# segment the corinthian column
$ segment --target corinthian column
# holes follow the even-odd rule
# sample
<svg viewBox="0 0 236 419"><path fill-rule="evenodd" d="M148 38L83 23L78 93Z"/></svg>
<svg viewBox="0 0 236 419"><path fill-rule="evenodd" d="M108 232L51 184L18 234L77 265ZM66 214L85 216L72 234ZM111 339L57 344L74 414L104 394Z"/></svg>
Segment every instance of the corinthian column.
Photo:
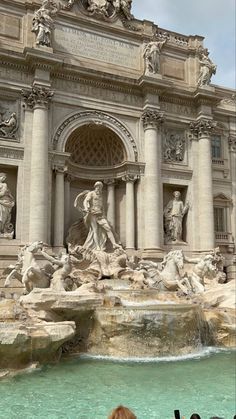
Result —
<svg viewBox="0 0 236 419"><path fill-rule="evenodd" d="M60 167L58 165L55 169L56 176L55 183L55 198L54 221L54 238L53 242L54 246L63 246L64 238L64 166Z"/></svg>
<svg viewBox="0 0 236 419"><path fill-rule="evenodd" d="M135 249L135 205L134 186L134 182L139 178L137 177L139 176L135 175L128 174L121 179L126 182L126 249Z"/></svg>
<svg viewBox="0 0 236 419"><path fill-rule="evenodd" d="M161 125L164 121L163 113L161 113L153 109L148 109L142 114L142 119L144 130L144 139L145 161L146 164L145 169L145 195L144 202L145 236L144 243L145 241L145 249L150 250L157 250L161 248L163 241L163 194L161 176Z"/></svg>
<svg viewBox="0 0 236 419"><path fill-rule="evenodd" d="M115 188L115 180L113 179L105 179L104 182L107 186L107 218L109 222L115 231Z"/></svg>
<svg viewBox="0 0 236 419"><path fill-rule="evenodd" d="M195 229L195 233L199 234L200 240L200 251L209 250L213 248L215 244L214 223L213 200L212 164L211 143L211 135L216 125L212 120L201 118L200 120L190 123L190 129L195 137L197 137L198 141L198 216L199 225L196 225Z"/></svg>
<svg viewBox="0 0 236 419"><path fill-rule="evenodd" d="M49 90L43 87L34 86L31 91L23 91L22 94L27 105L33 109L33 124L31 148L30 191L30 200L29 204L30 208L29 227L29 241L32 242L39 240L47 243L48 237L48 230L47 226L48 216L48 202L49 198L48 193L48 186L49 182L48 175L48 105L53 93Z"/></svg>

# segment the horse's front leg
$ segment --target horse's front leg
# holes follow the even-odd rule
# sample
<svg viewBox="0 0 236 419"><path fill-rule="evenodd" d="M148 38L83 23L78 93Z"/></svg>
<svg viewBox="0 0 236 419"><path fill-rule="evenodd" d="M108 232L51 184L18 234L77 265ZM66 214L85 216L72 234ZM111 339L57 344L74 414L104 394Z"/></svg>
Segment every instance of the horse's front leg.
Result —
<svg viewBox="0 0 236 419"><path fill-rule="evenodd" d="M24 286L26 291L29 293L32 291L33 287L33 283L32 279L36 273L36 271L34 267L30 266L25 271L22 278L22 282Z"/></svg>
<svg viewBox="0 0 236 419"><path fill-rule="evenodd" d="M12 279L14 279L16 272L17 272L16 269L13 269L6 278L4 285L4 287L9 287Z"/></svg>

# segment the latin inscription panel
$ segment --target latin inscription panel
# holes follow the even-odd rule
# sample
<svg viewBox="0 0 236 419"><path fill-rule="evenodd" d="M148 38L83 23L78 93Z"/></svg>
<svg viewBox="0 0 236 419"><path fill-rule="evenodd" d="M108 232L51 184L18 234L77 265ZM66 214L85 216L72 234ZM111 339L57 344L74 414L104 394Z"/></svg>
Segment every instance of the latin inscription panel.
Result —
<svg viewBox="0 0 236 419"><path fill-rule="evenodd" d="M56 25L54 35L54 49L58 51L83 57L132 69L137 71L140 70L141 65L141 54L139 45L112 37L110 37L93 32L89 32L81 29Z"/></svg>

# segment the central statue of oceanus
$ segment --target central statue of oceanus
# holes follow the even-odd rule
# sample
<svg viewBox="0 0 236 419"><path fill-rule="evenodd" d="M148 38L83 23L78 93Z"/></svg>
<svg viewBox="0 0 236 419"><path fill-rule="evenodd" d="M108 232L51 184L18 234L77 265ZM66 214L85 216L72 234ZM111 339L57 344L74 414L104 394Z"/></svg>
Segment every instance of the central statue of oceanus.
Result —
<svg viewBox="0 0 236 419"><path fill-rule="evenodd" d="M106 249L106 245L107 239L109 239L114 249L121 247L116 241L115 236L109 223L104 214L103 205L103 199L102 194L103 186L102 182L96 182L94 186L94 190L92 191L85 190L77 196L74 203L74 207L78 209L83 215L85 225L88 229L88 234L84 244L83 245L84 248L95 250L100 250L104 251Z"/></svg>

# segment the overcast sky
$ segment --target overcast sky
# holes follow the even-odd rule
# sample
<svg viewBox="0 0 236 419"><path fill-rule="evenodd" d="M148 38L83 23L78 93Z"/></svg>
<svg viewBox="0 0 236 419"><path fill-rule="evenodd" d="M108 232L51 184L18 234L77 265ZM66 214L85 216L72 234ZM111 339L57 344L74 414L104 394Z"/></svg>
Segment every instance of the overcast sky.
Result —
<svg viewBox="0 0 236 419"><path fill-rule="evenodd" d="M235 88L235 31L236 10L235 0L140 0L133 0L132 7L132 11L135 17L139 19L146 19L154 22L159 26L163 28L187 35L200 35L205 37L204 43L210 52L210 57L217 66L217 71L216 75L212 77L212 83L228 87Z"/></svg>

